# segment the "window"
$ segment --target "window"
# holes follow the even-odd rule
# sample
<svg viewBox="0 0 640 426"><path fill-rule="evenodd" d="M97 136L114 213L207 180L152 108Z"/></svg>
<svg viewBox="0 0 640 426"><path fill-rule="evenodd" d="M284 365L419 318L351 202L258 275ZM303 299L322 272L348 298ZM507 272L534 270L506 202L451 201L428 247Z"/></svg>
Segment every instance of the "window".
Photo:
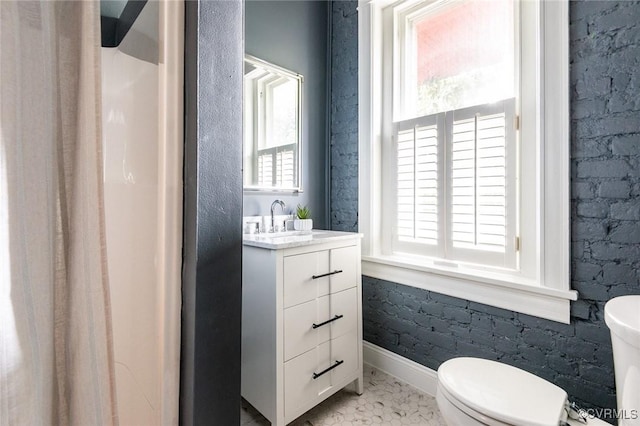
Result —
<svg viewBox="0 0 640 426"><path fill-rule="evenodd" d="M363 274L565 322L569 321L569 301L577 298L569 286L568 61L568 9L566 1L469 0L409 1L396 2L360 1L360 229L363 233Z"/></svg>
<svg viewBox="0 0 640 426"><path fill-rule="evenodd" d="M392 251L425 255L436 258L512 268L516 268L516 222L514 218L517 207L515 194L516 178L514 115L514 98L503 101L435 114L393 123L393 137L395 148L395 161L384 162L383 167L390 167L396 178L395 212Z"/></svg>
<svg viewBox="0 0 640 426"><path fill-rule="evenodd" d="M255 86L257 90L259 117L259 133L257 138L258 146L258 186L294 187L294 162L297 143L297 82L288 78L270 73L265 73L265 78L255 78Z"/></svg>
<svg viewBox="0 0 640 426"><path fill-rule="evenodd" d="M297 165L298 110L298 81L287 76L278 74L262 67L252 67L251 71L245 76L245 105L255 105L252 111L246 111L245 120L246 136L250 136L255 146L250 150L257 153L253 169L257 175L252 177L249 181L256 182L259 187L284 187L289 188L295 186L295 172ZM256 123L255 128L251 128L251 124ZM257 119L253 120L253 113Z"/></svg>
<svg viewBox="0 0 640 426"><path fill-rule="evenodd" d="M390 129L384 137L393 144L394 156L388 156L382 165L395 180L395 194L386 196L395 200L396 209L382 220L396 225L391 230L391 252L430 256L435 259L516 268L516 168L517 158L515 122L516 95L515 84L516 54L515 47L516 23L514 2L510 0L475 1L442 0L435 2L410 2L386 9L394 23L394 31L384 35L393 46L393 73L385 78L384 84L392 85L393 111L387 110L382 120Z"/></svg>
<svg viewBox="0 0 640 426"><path fill-rule="evenodd" d="M396 107L395 118L407 118L454 110L513 97L515 93L516 50L515 42L519 19L515 19L516 5L513 0L441 0L435 1L407 2L387 9L386 13L393 14L395 32L384 37L395 37L393 57L394 64L393 77L397 89L393 94Z"/></svg>

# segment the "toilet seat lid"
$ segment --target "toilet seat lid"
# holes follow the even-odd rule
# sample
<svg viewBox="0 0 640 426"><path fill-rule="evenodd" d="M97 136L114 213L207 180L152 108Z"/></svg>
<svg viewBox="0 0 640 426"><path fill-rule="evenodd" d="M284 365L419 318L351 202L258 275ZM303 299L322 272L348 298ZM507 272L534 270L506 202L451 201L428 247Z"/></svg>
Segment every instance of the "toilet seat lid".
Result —
<svg viewBox="0 0 640 426"><path fill-rule="evenodd" d="M563 415L567 395L564 390L543 379L525 371L509 365L484 359L463 357L449 360L443 363L438 370L439 385L458 402L490 418L509 424L517 425L556 426Z"/></svg>

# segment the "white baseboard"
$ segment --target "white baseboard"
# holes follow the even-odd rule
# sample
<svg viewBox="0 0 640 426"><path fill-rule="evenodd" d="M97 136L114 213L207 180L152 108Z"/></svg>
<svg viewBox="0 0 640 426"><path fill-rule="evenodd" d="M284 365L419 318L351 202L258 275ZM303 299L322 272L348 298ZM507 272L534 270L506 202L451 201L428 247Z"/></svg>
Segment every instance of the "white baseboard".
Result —
<svg viewBox="0 0 640 426"><path fill-rule="evenodd" d="M436 371L380 347L365 341L363 344L363 361L367 364L391 375L431 396L435 397L436 393L438 380Z"/></svg>

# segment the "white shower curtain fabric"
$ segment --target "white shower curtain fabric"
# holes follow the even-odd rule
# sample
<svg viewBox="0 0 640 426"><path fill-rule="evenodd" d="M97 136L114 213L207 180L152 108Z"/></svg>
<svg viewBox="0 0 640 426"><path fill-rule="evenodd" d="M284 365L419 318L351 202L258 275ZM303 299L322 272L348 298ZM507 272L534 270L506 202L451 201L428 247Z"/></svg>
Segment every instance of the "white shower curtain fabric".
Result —
<svg viewBox="0 0 640 426"><path fill-rule="evenodd" d="M117 425L110 313L106 259L102 184L100 46L99 1L44 1L0 0L0 425Z"/></svg>

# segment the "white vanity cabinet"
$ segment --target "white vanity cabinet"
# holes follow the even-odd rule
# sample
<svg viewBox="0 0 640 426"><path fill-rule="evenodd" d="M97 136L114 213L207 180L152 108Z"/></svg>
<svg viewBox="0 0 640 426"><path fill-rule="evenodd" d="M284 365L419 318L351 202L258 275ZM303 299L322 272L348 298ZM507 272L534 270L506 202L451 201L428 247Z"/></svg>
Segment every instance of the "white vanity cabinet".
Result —
<svg viewBox="0 0 640 426"><path fill-rule="evenodd" d="M315 231L311 238L285 238L254 237L249 241L245 240L243 249L242 362L242 396L267 418L275 426L284 426L353 381L357 393L362 394L362 324L360 250L360 234L329 231Z"/></svg>

